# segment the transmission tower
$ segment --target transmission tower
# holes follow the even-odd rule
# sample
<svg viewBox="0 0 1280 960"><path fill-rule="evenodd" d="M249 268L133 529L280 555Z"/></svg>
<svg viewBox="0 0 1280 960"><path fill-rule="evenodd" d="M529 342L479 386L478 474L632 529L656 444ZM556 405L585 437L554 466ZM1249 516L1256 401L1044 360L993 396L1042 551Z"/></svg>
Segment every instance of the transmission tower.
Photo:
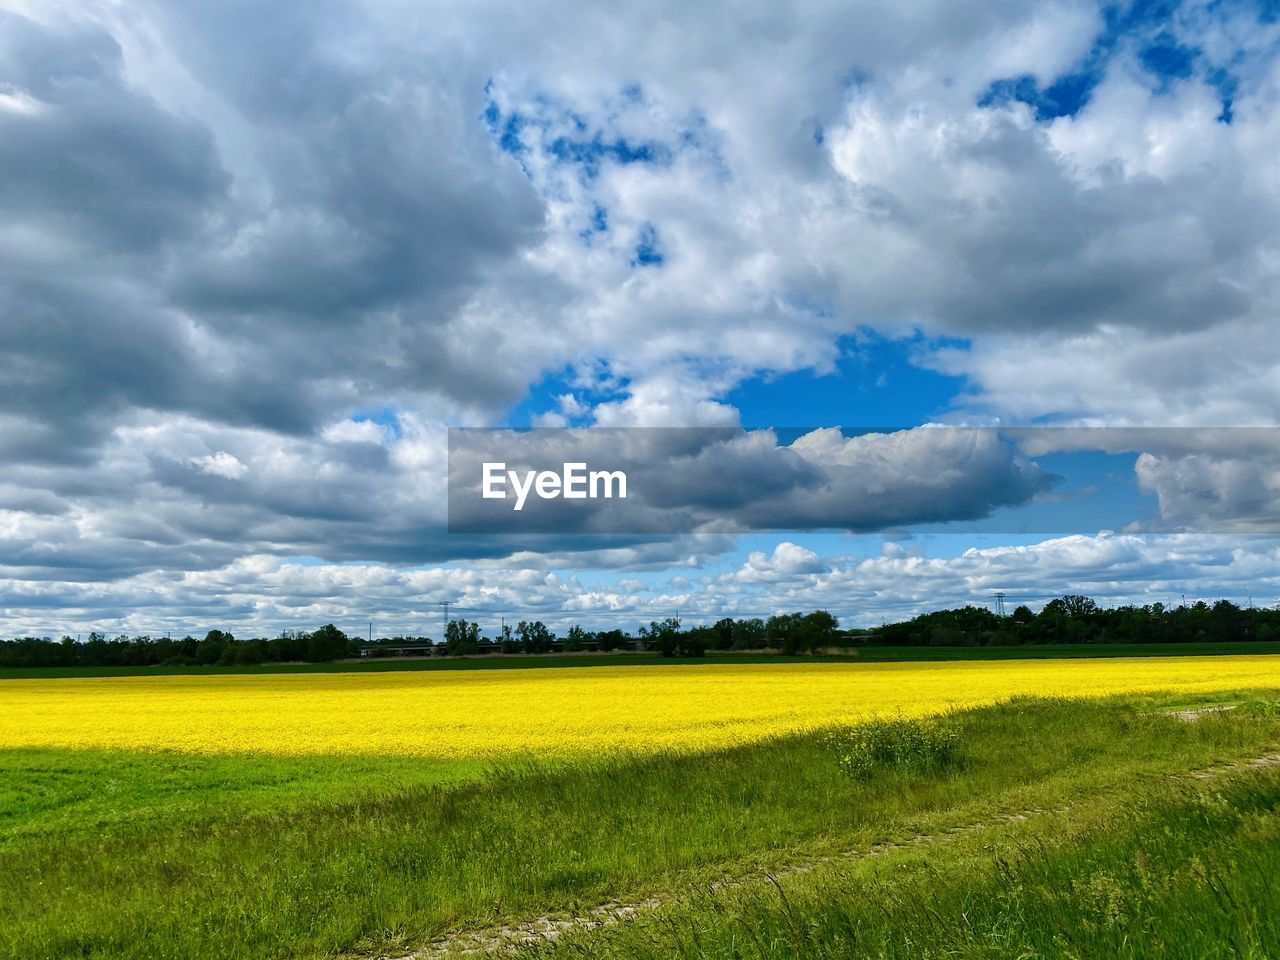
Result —
<svg viewBox="0 0 1280 960"><path fill-rule="evenodd" d="M442 637L442 643L447 637L447 631L450 620L449 613L449 608L454 602L450 600L437 601L442 608L444 615L445 628Z"/></svg>
<svg viewBox="0 0 1280 960"><path fill-rule="evenodd" d="M994 598L996 606L996 612L999 617L1005 617L1005 603L1006 593L1002 591L999 591L994 594Z"/></svg>

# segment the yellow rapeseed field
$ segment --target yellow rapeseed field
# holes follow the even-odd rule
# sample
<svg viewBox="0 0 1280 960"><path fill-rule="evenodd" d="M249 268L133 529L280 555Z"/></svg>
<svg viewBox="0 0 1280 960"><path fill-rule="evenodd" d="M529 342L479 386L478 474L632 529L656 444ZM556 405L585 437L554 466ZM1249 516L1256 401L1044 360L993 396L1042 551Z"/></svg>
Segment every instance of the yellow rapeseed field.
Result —
<svg viewBox="0 0 1280 960"><path fill-rule="evenodd" d="M208 753L341 754L399 754L449 758L520 754L558 755L722 746L804 728L887 714L919 715L996 702L1016 695L1095 696L1129 692L1180 691L1185 693L1280 686L1280 656L1197 657L862 664L719 664L364 673L339 673L0 680L0 747L28 746L163 749Z"/></svg>

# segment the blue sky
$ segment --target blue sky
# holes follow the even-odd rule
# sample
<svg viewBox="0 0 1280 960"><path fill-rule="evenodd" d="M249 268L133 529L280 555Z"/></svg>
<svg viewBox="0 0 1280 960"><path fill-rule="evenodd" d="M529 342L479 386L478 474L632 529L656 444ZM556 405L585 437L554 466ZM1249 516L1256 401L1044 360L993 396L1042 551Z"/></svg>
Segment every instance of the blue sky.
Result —
<svg viewBox="0 0 1280 960"><path fill-rule="evenodd" d="M966 350L964 341L929 342L919 336L890 340L866 330L838 341L838 355L828 370L748 377L725 395L745 429L772 429L785 444L817 427L839 427L849 436L864 432L908 429L926 423L965 423L966 379L928 369L917 362L931 346ZM1037 457L1036 463L1060 478L1050 499L1000 511L988 519L890 531L888 537L830 532L791 532L786 540L822 557L862 559L879 556L886 542L902 542L904 535L922 557L953 558L972 548L1034 544L1053 534L1092 534L1102 530L1120 530L1130 523L1159 519L1159 505L1153 492L1139 490L1134 471L1136 452L1110 453L1096 451L1060 452ZM537 424L540 416L559 409L558 398L571 393L584 405L584 415L570 421L571 425L586 425L590 403L612 400L622 393L616 383L596 391L563 374L543 378L508 416L506 425L524 429ZM727 574L741 566L752 553L774 549L778 533L739 536L734 547L707 562L703 574ZM671 572L638 570L632 578L661 594ZM611 572L585 572L578 576L585 585L603 588L615 575ZM1019 597L1037 606L1056 594L1023 594ZM972 601L990 604L990 594L971 597Z"/></svg>

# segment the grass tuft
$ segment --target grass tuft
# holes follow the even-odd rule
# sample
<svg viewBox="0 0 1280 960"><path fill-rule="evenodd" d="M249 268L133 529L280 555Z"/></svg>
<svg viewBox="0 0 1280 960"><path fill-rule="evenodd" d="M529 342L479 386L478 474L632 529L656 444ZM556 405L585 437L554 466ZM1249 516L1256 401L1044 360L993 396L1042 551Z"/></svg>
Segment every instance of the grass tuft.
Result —
<svg viewBox="0 0 1280 960"><path fill-rule="evenodd" d="M914 774L927 774L959 767L962 761L959 731L948 722L930 719L877 718L856 726L842 729L828 734L825 740L835 754L840 767L851 776L863 780L885 771Z"/></svg>

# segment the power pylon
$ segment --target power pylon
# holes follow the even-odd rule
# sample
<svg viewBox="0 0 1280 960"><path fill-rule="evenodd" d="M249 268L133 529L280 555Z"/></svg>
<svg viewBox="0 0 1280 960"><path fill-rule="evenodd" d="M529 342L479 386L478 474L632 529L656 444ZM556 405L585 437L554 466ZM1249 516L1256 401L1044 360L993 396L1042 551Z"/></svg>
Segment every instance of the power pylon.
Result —
<svg viewBox="0 0 1280 960"><path fill-rule="evenodd" d="M445 626L444 633L442 636L442 642L447 639L447 631L450 620L449 615L449 607L454 603L450 600L437 601L442 608L444 614Z"/></svg>

